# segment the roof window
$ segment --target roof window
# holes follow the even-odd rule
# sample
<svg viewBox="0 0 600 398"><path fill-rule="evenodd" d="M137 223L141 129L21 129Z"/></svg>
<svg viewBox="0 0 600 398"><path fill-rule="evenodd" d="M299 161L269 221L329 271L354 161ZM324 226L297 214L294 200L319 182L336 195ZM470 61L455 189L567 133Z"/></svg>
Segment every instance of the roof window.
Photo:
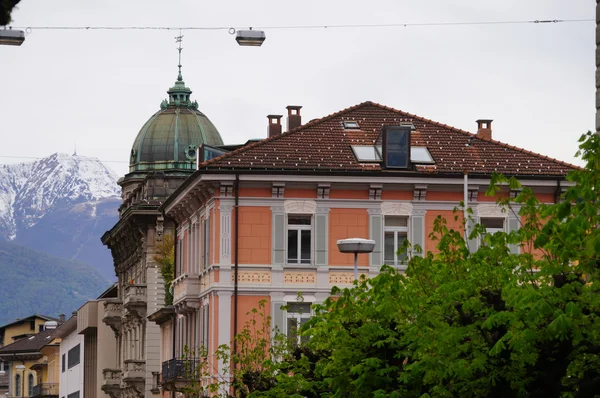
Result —
<svg viewBox="0 0 600 398"><path fill-rule="evenodd" d="M351 145L352 149L357 160L362 163L369 163L374 162L378 163L382 162L382 147L375 145L365 146ZM426 147L415 146L411 146L410 153L410 162L416 164L435 164L434 160Z"/></svg>
<svg viewBox="0 0 600 398"><path fill-rule="evenodd" d="M344 122L343 120L343 125L344 129L360 129L360 127L357 121L355 121L345 120Z"/></svg>
<svg viewBox="0 0 600 398"><path fill-rule="evenodd" d="M412 146L411 149L411 162L417 164L433 164L435 163L431 155L426 147L416 147Z"/></svg>

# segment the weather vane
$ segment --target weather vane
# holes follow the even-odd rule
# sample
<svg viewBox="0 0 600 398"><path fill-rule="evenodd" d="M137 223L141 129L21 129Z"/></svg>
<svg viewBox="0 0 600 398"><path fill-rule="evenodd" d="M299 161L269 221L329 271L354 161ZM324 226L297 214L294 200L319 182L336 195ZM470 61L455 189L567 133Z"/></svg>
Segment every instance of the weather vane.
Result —
<svg viewBox="0 0 600 398"><path fill-rule="evenodd" d="M182 81L181 69L182 65L181 64L181 53L182 49L181 45L183 37L185 37L181 34L181 30L180 30L179 34L180 35L175 37L176 43L178 43L178 45L179 61L178 65L179 71L178 80Z"/></svg>

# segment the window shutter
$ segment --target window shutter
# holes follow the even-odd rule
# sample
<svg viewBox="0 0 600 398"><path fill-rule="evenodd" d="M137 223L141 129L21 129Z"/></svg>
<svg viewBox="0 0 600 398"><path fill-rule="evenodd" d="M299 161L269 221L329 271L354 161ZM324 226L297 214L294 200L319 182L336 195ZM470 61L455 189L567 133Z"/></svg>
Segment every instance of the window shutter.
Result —
<svg viewBox="0 0 600 398"><path fill-rule="evenodd" d="M517 231L520 227L519 219L514 217L512 218L508 218L508 233L512 232L513 231ZM509 248L510 253L515 254L519 254L520 252L520 245L516 244L511 244L510 243Z"/></svg>
<svg viewBox="0 0 600 398"><path fill-rule="evenodd" d="M281 301L272 301L272 322L271 329L275 330L276 329L278 333L285 333L285 315L284 310L281 309L281 306L285 305L285 302Z"/></svg>
<svg viewBox="0 0 600 398"><path fill-rule="evenodd" d="M478 249L479 241L478 237L473 239L468 239L467 241L467 245L470 252L473 253L477 251ZM477 220L469 218L467 221L467 230L466 232L468 237L472 231Z"/></svg>
<svg viewBox="0 0 600 398"><path fill-rule="evenodd" d="M272 260L272 264L284 265L285 245L285 214L281 213L273 213L273 237Z"/></svg>
<svg viewBox="0 0 600 398"><path fill-rule="evenodd" d="M316 259L315 263L317 266L322 265L327 265L327 238L328 214L315 214L315 245Z"/></svg>
<svg viewBox="0 0 600 398"><path fill-rule="evenodd" d="M425 236L424 215L412 215L411 232L411 240L410 242L413 247L418 245L422 248L423 252L419 253L413 250L412 255L415 256L422 256L426 249L425 246Z"/></svg>
<svg viewBox="0 0 600 398"><path fill-rule="evenodd" d="M382 237L383 233L382 216L380 215L370 215L370 239L375 241L375 246L373 251L370 256L372 266L381 266L383 262L382 255Z"/></svg>

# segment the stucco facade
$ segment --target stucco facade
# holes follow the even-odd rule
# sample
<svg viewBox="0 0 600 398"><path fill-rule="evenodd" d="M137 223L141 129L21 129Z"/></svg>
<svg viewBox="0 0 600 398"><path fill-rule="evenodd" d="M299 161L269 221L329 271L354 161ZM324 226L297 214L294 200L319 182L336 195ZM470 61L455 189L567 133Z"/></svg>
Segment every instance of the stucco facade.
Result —
<svg viewBox="0 0 600 398"><path fill-rule="evenodd" d="M170 391L181 390L180 375L173 374L169 361L179 360L203 346L209 353L204 359L215 376L222 368L213 355L219 345L231 343L234 335L240 332L247 318L246 313L264 299L268 303L266 315L271 317L273 327L289 335L292 328L310 316L310 309L302 317L282 310L283 305L303 306L321 302L328 297L333 286L346 287L353 284L353 255L338 252L338 239L358 237L372 239L376 244L372 254L358 256L358 274L370 277L377 275L383 263L405 270L407 258L436 251L436 241L430 237L436 218L444 217L449 227L464 233L463 213L454 211L464 199L474 212L466 227L477 221L508 232L520 228L517 213L502 211L495 202L497 198L517 194L506 188L495 197L485 196L492 173L501 168L509 175L521 176L523 185L531 187L542 202L551 203L557 199L565 185L565 175L572 166L493 141L489 121L474 135L372 103L365 103L231 153L203 164L160 208L166 218L174 220L176 252L173 311L172 319L163 319L162 334L163 388ZM412 130L412 145L425 145L432 157L424 162L416 160L406 169L385 169L382 163L360 161L356 145L374 147L381 126L395 123ZM404 253L397 253L406 239L413 247ZM476 250L480 242L474 239L468 241L469 249ZM345 127L348 120L370 128ZM523 247L514 244L509 250L517 254ZM529 170L530 164L536 164L536 171Z"/></svg>

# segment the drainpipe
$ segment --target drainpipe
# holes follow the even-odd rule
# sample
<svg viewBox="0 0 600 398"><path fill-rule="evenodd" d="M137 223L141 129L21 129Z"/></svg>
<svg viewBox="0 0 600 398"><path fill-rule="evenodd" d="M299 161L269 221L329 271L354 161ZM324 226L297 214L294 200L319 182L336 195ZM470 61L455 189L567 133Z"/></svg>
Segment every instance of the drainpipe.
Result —
<svg viewBox="0 0 600 398"><path fill-rule="evenodd" d="M464 197L463 203L464 203L464 228L464 237L468 249L468 237L469 233L468 228L468 210L467 212L468 206L468 174L465 170L464 175L464 185L463 189Z"/></svg>
<svg viewBox="0 0 600 398"><path fill-rule="evenodd" d="M561 180L559 179L557 179L556 184L556 191L554 197L554 204L555 204L559 203L560 199L561 191Z"/></svg>
<svg viewBox="0 0 600 398"><path fill-rule="evenodd" d="M233 351L237 353L237 343L235 336L237 335L238 329L237 315L238 311L238 289L239 251L239 189L239 174L236 173L235 178L234 188L235 194L235 202L234 206L235 212L235 243L234 250L235 254L234 273L234 307L233 311L234 315L233 322L233 334L234 338L233 343Z"/></svg>
<svg viewBox="0 0 600 398"><path fill-rule="evenodd" d="M174 278L176 277L177 265L177 255L178 251L176 249L178 234L177 236L178 225L177 221L173 218L166 216L163 210L163 218L166 220L170 220L174 225L174 257L173 272ZM172 318L172 359L176 358L175 354L176 348L176 341L177 329L176 314L174 311ZM175 391L170 391L170 398L175 398Z"/></svg>
<svg viewBox="0 0 600 398"><path fill-rule="evenodd" d="M233 352L237 354L237 344L236 337L238 330L238 322L237 318L238 312L238 280L239 258L239 186L239 174L236 173L234 185L235 197L234 210L235 208L235 242L234 251L235 255L234 270L234 292L233 294L234 298L233 321ZM233 395L236 396L236 388L234 382L233 387ZM237 363L233 362L234 369Z"/></svg>

